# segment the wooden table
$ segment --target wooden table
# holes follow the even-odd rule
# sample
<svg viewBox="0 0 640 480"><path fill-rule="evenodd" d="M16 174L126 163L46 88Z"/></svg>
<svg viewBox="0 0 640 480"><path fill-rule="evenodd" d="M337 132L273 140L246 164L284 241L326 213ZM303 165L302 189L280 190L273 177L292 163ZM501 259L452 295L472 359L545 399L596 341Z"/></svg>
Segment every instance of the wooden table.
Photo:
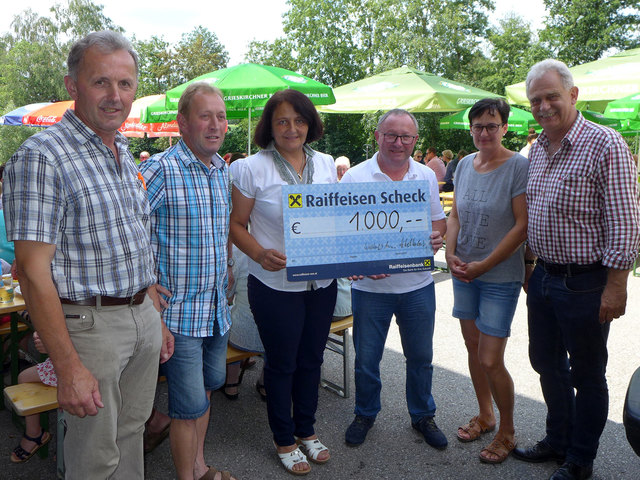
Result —
<svg viewBox="0 0 640 480"><path fill-rule="evenodd" d="M24 326L19 326L19 320L22 318L16 313L26 309L26 305L23 297L19 294L15 294L13 302L9 303L0 303L0 315L11 314L9 338L10 338L9 350L11 371L10 385L13 385L17 383L18 372L19 368L19 344L20 338L19 334L21 330L25 330ZM4 408L4 398L0 396L0 408ZM4 386L4 378L3 380L3 388Z"/></svg>

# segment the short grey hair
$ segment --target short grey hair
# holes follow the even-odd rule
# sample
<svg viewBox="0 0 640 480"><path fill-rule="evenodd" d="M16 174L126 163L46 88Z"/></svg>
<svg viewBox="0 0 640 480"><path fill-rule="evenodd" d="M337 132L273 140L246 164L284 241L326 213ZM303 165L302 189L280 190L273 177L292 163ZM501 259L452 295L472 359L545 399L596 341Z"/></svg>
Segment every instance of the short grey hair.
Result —
<svg viewBox="0 0 640 480"><path fill-rule="evenodd" d="M542 61L541 61L532 66L527 75L525 82L527 97L530 86L533 81L537 80L547 73L552 70L556 72L560 77L564 87L568 92L574 85L573 77L569 69L565 63L561 61L553 59L547 59Z"/></svg>
<svg viewBox="0 0 640 480"><path fill-rule="evenodd" d="M75 42L71 48L67 60L68 75L75 81L77 78L79 65L88 49L95 46L103 53L112 53L119 50L126 50L134 60L136 73L137 78L139 71L138 57L131 44L122 34L113 31L105 30L103 31L93 32L81 39Z"/></svg>
<svg viewBox="0 0 640 480"><path fill-rule="evenodd" d="M379 130L381 126L390 116L397 115L405 115L409 116L412 120L414 124L416 129L417 134L419 130L418 122L414 115L406 110L397 108L388 111L379 118L376 130L380 131Z"/></svg>
<svg viewBox="0 0 640 480"><path fill-rule="evenodd" d="M198 93L218 95L224 102L224 94L219 88L203 81L200 81L189 84L183 92L179 100L178 107L178 112L184 116L188 115L193 97Z"/></svg>

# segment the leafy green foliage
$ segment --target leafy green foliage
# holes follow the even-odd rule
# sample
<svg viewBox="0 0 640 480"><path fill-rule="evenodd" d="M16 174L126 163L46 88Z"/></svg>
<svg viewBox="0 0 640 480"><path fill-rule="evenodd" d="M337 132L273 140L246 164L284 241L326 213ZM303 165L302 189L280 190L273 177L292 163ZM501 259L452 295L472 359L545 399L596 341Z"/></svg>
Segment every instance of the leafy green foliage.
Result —
<svg viewBox="0 0 640 480"><path fill-rule="evenodd" d="M155 94L163 93L167 90L203 74L226 67L229 59L228 53L218 40L215 34L204 27L198 26L188 33L183 34L181 39L175 48L161 37L153 36L147 41L134 41L134 46L139 56L139 63L140 71L137 97Z"/></svg>
<svg viewBox="0 0 640 480"><path fill-rule="evenodd" d="M543 47L531 30L530 26L517 16L507 16L499 21L497 27L489 29L487 33L488 49L488 57L475 57L465 70L471 83L489 91L504 94L506 86L521 81L525 78L530 66L539 61L550 57L551 53Z"/></svg>
<svg viewBox="0 0 640 480"><path fill-rule="evenodd" d="M611 49L623 50L640 46L640 0L544 0L545 5L549 13L545 21L545 27L540 33L540 39L547 44L555 57L571 66L577 65L596 60Z"/></svg>
<svg viewBox="0 0 640 480"><path fill-rule="evenodd" d="M333 86L339 86L388 69L406 65L502 94L505 86L523 80L530 66L537 61L552 56L574 65L597 59L616 50L640 46L640 0L544 0L548 11L543 30L535 32L519 17L509 16L491 24L488 18L494 7L493 0L289 0L283 19L284 36L272 42L254 41L249 44L246 61L282 67L299 72ZM48 15L39 15L28 9L13 19L11 32L0 36L0 114L29 103L68 99L63 83L66 57L71 43L91 31L106 29L122 31L92 0L63 0L52 5ZM182 35L180 42L171 44L159 36L133 42L141 60L138 97L159 93L202 74L228 66L229 55L214 33L202 25ZM325 134L313 147L335 155L346 155L355 163L371 156L376 149L373 133L378 115L333 115L323 115ZM467 131L440 130L438 125L441 114L417 114L420 126L420 149L427 147L474 150ZM0 127L0 162L5 161L26 137L38 130L19 127ZM231 125L221 152L246 150L248 123L245 119ZM169 139L131 139L131 150L137 155L142 149L155 153L168 148ZM504 145L517 149L522 147L523 139L508 133Z"/></svg>

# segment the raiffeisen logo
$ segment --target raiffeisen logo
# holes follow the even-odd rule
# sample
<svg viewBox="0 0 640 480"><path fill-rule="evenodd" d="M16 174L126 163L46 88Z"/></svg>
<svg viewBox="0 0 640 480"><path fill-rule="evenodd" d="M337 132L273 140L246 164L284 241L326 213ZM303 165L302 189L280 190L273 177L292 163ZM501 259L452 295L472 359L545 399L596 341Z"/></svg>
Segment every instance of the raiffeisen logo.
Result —
<svg viewBox="0 0 640 480"><path fill-rule="evenodd" d="M445 87L448 88L459 91L470 93L471 91L463 86L459 85L456 85L449 82L443 81L441 81L440 84Z"/></svg>
<svg viewBox="0 0 640 480"><path fill-rule="evenodd" d="M287 80L295 83L302 84L307 83L307 79L303 78L304 77L290 75L286 75L282 77Z"/></svg>

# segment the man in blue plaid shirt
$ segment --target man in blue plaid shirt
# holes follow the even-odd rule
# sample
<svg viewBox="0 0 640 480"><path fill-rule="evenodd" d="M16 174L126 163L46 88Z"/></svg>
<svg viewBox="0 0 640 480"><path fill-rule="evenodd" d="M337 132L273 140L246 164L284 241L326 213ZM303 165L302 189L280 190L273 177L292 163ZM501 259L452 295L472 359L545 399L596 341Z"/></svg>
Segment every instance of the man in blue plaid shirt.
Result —
<svg viewBox="0 0 640 480"><path fill-rule="evenodd" d="M176 145L144 162L141 171L145 180L151 209L152 247L155 254L158 283L173 293L161 317L175 338L175 353L165 366L169 392L170 438L173 457L179 479L217 478L215 469L210 473L203 454L205 436L209 419L211 392L225 383L227 342L230 320L226 292L230 269L228 236L230 205L228 168L224 161L217 153L224 139L227 126L225 105L221 91L205 83L194 83L187 87L179 101L177 118L182 138Z"/></svg>

